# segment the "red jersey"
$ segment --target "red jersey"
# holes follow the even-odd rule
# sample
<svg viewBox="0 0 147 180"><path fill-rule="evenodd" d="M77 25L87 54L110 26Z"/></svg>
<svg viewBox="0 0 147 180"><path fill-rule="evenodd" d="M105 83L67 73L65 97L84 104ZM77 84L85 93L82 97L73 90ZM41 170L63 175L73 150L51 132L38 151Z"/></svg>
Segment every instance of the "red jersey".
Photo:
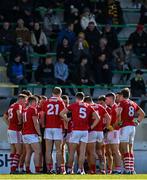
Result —
<svg viewBox="0 0 147 180"><path fill-rule="evenodd" d="M10 130L19 131L21 130L22 126L17 123L19 123L17 113L18 110L21 114L22 112L22 105L19 104L19 103L15 103L11 105L8 110L8 117L9 125L8 129Z"/></svg>
<svg viewBox="0 0 147 180"><path fill-rule="evenodd" d="M118 107L122 108L121 116L122 126L122 127L129 126L135 126L134 119L135 113L139 110L139 106L134 102L129 99L128 99L121 101L118 106Z"/></svg>
<svg viewBox="0 0 147 180"><path fill-rule="evenodd" d="M38 118L38 113L36 108L34 107L30 107L32 106L28 107L25 109L24 108L23 115L23 128L22 132L24 135L27 134L37 134L36 130L34 126L33 120L33 116L37 116Z"/></svg>
<svg viewBox="0 0 147 180"><path fill-rule="evenodd" d="M60 113L65 107L63 100L60 98L54 97L50 97L52 98L48 99L44 105L43 111L45 112L46 116L46 123L45 127L48 128L62 128L62 121L60 115L59 115Z"/></svg>
<svg viewBox="0 0 147 180"><path fill-rule="evenodd" d="M117 118L117 111L118 105L117 104L113 104L113 106L111 108L111 115L110 113L111 117L111 126L112 126L116 123L118 119ZM119 130L119 127L118 126L113 128L116 130Z"/></svg>
<svg viewBox="0 0 147 180"><path fill-rule="evenodd" d="M99 116L100 116L100 120L98 124L97 124L93 130L94 131L103 131L104 128L106 123L105 120L105 116L107 113L107 112L103 106L99 104L93 104L91 105L93 109L97 112L98 112Z"/></svg>
<svg viewBox="0 0 147 180"><path fill-rule="evenodd" d="M92 117L92 113L95 112L93 108L88 104L83 102L78 102L80 103L74 103L68 106L67 108L70 112L71 110L72 116L72 126L73 130L77 130L84 131L89 129L89 121Z"/></svg>

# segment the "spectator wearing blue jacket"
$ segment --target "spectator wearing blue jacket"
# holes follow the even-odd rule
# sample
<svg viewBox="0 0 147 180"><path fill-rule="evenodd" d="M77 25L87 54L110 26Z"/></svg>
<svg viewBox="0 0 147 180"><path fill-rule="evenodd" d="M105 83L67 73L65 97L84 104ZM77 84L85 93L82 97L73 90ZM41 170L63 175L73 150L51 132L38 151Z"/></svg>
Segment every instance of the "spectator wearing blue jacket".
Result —
<svg viewBox="0 0 147 180"><path fill-rule="evenodd" d="M66 26L68 27L59 32L57 40L57 47L61 45L63 41L64 38L68 39L70 46L73 46L76 40L76 34L73 32L74 26L72 23L70 23Z"/></svg>
<svg viewBox="0 0 147 180"><path fill-rule="evenodd" d="M57 63L55 65L55 71L54 69L56 81L58 85L65 85L69 84L68 75L69 77L69 71L68 66L64 63L65 61L65 57L63 55L59 55ZM70 89L71 94L74 95L74 93L73 89ZM65 94L65 90L63 87L62 91L63 89L63 94Z"/></svg>
<svg viewBox="0 0 147 180"><path fill-rule="evenodd" d="M14 59L13 62L9 63L8 66L7 70L7 74L9 78L12 83L20 85L21 84L26 84L25 73L25 69L23 63L21 61L21 56L18 54L16 54Z"/></svg>

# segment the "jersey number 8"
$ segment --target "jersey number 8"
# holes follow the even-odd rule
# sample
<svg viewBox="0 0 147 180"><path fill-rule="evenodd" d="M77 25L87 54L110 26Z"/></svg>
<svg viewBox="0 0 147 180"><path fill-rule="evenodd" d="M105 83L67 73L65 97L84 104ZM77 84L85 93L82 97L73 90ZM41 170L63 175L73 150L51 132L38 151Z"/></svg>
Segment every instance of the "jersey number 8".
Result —
<svg viewBox="0 0 147 180"><path fill-rule="evenodd" d="M134 107L132 106L130 106L129 109L129 113L128 113L130 117L133 117L135 113Z"/></svg>

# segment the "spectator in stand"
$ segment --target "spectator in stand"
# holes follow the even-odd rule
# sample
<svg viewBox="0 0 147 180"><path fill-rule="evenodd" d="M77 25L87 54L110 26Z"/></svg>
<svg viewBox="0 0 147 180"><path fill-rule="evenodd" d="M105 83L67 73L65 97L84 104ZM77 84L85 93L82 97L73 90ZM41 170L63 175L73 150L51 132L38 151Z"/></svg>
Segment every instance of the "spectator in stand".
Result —
<svg viewBox="0 0 147 180"><path fill-rule="evenodd" d="M107 24L104 29L102 35L102 37L107 39L108 44L107 45L111 50L112 52L115 48L116 50L119 46L118 37L117 39L117 34L114 30L114 28L113 30L110 24Z"/></svg>
<svg viewBox="0 0 147 180"><path fill-rule="evenodd" d="M146 95L146 91L145 82L142 76L143 72L142 71L138 69L135 73L136 74L134 78L131 79L131 93L133 97L141 97Z"/></svg>
<svg viewBox="0 0 147 180"><path fill-rule="evenodd" d="M104 17L105 11L105 4L104 0L98 0L94 1L91 1L90 4L90 8L93 13L94 13L96 22L99 24L105 24L105 15Z"/></svg>
<svg viewBox="0 0 147 180"><path fill-rule="evenodd" d="M82 31L82 29L80 23L80 14L78 9L73 6L71 6L70 10L71 8L70 15L71 13L70 19L71 23L72 21L74 25L74 31L76 34L76 35L80 34L78 33Z"/></svg>
<svg viewBox="0 0 147 180"><path fill-rule="evenodd" d="M90 66L89 66L87 57L84 57L84 55L81 59L80 63L77 68L77 79L76 77L77 81L77 84L80 85L86 85L93 86L94 84L94 82L91 70L90 71ZM95 89L91 88L90 91L91 96L93 96L94 90ZM80 89L78 89L78 91L83 91Z"/></svg>
<svg viewBox="0 0 147 180"><path fill-rule="evenodd" d="M43 63L39 65L37 70L36 71L35 75L36 79L37 82L43 85L52 84L56 83L55 82L54 71L54 65L52 61L52 58L49 56L48 56ZM47 88L42 88L42 95L45 95L46 89Z"/></svg>
<svg viewBox="0 0 147 180"><path fill-rule="evenodd" d="M10 62L14 60L12 59L14 59L16 54L19 54L21 56L21 60L23 63L27 63L27 55L26 46L23 42L22 38L17 38L16 43L12 48L10 52Z"/></svg>
<svg viewBox="0 0 147 180"><path fill-rule="evenodd" d="M23 42L27 45L30 44L31 40L31 34L28 28L24 26L24 20L23 19L19 19L17 22L16 33L17 38L21 38Z"/></svg>
<svg viewBox="0 0 147 180"><path fill-rule="evenodd" d="M81 26L83 30L87 30L86 29L88 26L89 22L94 22L95 26L97 26L95 19L95 16L92 14L91 13L89 8L85 8L83 12L83 14L81 18Z"/></svg>
<svg viewBox="0 0 147 180"><path fill-rule="evenodd" d="M7 21L6 20L3 24L3 26L1 30L0 31L0 53L2 53L9 52L12 46L15 44L16 38L14 31L13 32L10 26L10 23Z"/></svg>
<svg viewBox="0 0 147 180"><path fill-rule="evenodd" d="M28 25L30 21L31 21L33 17L32 18L33 14L32 15L33 11L33 1L31 0L22 0L18 1L18 13L19 17L22 17L27 25Z"/></svg>
<svg viewBox="0 0 147 180"><path fill-rule="evenodd" d="M116 67L114 67L118 70L125 70L125 69L127 70L131 70L131 66L130 61L132 54L132 50L133 46L131 42L129 41L128 41L124 44L126 45L123 45L117 49L113 51L113 55L115 60Z"/></svg>
<svg viewBox="0 0 147 180"><path fill-rule="evenodd" d="M123 45L117 49L113 51L114 60L115 64L115 68L116 70L125 71L131 71L132 69L131 59L132 55L132 50L133 46L131 42L129 41L127 41L125 45ZM130 77L131 73L127 73L129 74L125 74L120 77L120 80L124 81L125 80L125 81L128 80ZM126 80L124 79L126 78Z"/></svg>
<svg viewBox="0 0 147 180"><path fill-rule="evenodd" d="M48 11L45 15L43 21L43 23L44 31L47 37L49 37L53 34L51 33L55 33L56 31L56 35L53 36L57 36L57 34L61 29L62 27L61 22L62 22L60 18L53 9L48 9Z"/></svg>
<svg viewBox="0 0 147 180"><path fill-rule="evenodd" d="M112 52L110 48L109 46L108 48L108 40L107 39L102 37L99 42L99 47L98 47L96 56L97 58L97 55L105 53L103 54L106 54L108 59L111 59L112 57Z"/></svg>
<svg viewBox="0 0 147 180"><path fill-rule="evenodd" d="M119 25L124 23L122 10L120 4L120 2L116 0L106 0L105 9L106 10L105 14L106 18L106 22L111 21L112 24ZM121 29L120 28L116 28L116 29L118 33Z"/></svg>
<svg viewBox="0 0 147 180"><path fill-rule="evenodd" d="M85 57L86 55L89 61L91 58L90 52L89 49L89 45L87 41L85 39L85 35L82 31L80 34L79 32L78 38L73 47L73 63L76 64L74 65L79 64L80 60L80 58L84 55Z"/></svg>
<svg viewBox="0 0 147 180"><path fill-rule="evenodd" d="M68 78L69 74L69 70L67 65L65 63L65 59L63 55L60 55L58 58L58 60L55 65L55 76L57 84L62 85L68 85L69 83ZM74 95L74 93L73 89L70 89L71 94ZM62 91L63 89L63 94L65 94L65 90L63 87Z"/></svg>
<svg viewBox="0 0 147 180"><path fill-rule="evenodd" d="M65 62L68 66L69 65L73 63L73 59L72 55L73 57L72 47L71 47L67 38L64 38L62 44L58 47L57 48L57 57L62 54L65 58Z"/></svg>
<svg viewBox="0 0 147 180"><path fill-rule="evenodd" d="M47 38L45 34L42 30L39 23L37 21L34 25L34 29L32 33L31 34L31 43L33 46L35 52L41 54L47 53L47 47L48 43Z"/></svg>
<svg viewBox="0 0 147 180"><path fill-rule="evenodd" d="M95 74L95 78L96 84L104 84L111 85L112 83L112 61L106 56L108 55L104 53L100 53L102 54L99 54L95 63L94 68Z"/></svg>
<svg viewBox="0 0 147 180"><path fill-rule="evenodd" d="M12 81L12 83L20 85L21 84L26 84L27 82L25 78L25 74L26 74L24 66L21 60L21 56L20 54L16 54L14 60L10 63L8 64L7 73L8 76L10 80L11 83Z"/></svg>
<svg viewBox="0 0 147 180"><path fill-rule="evenodd" d="M73 31L74 27L73 23L68 23L67 26L68 27L62 30L60 31L62 32L59 32L57 40L57 46L60 46L62 43L64 38L66 37L68 39L70 46L73 46L75 42L76 38L76 35Z"/></svg>
<svg viewBox="0 0 147 180"><path fill-rule="evenodd" d="M141 7L140 12L140 18L139 23L142 24L147 24L147 0L144 0Z"/></svg>
<svg viewBox="0 0 147 180"><path fill-rule="evenodd" d="M89 45L89 48L91 53L94 59L94 57L97 51L99 45L99 41L101 36L100 32L95 25L96 24L92 21L90 21L87 28L86 27L85 34L85 38Z"/></svg>
<svg viewBox="0 0 147 180"><path fill-rule="evenodd" d="M129 40L133 45L133 49L134 53L138 56L140 60L144 63L145 60L146 62L147 48L147 34L144 30L144 25L138 25L135 32L134 32L130 35Z"/></svg>

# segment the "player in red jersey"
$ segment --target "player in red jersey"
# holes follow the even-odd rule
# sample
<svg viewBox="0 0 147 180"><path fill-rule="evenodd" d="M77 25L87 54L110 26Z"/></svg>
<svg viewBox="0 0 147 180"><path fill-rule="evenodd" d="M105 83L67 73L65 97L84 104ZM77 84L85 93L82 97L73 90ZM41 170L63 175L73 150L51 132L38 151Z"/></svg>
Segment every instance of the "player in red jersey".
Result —
<svg viewBox="0 0 147 180"><path fill-rule="evenodd" d="M57 170L57 174L58 174L62 173L61 168L62 158L62 154L61 147L63 138L62 131L62 118L60 117L60 113L65 107L63 100L61 98L62 92L61 88L57 87L53 88L52 97L47 100L45 104L43 109L44 113L45 121L46 119L45 125L45 129L44 138L46 142L46 161L48 173L55 173L53 170L53 162L52 157L53 147L54 143L56 148Z"/></svg>
<svg viewBox="0 0 147 180"><path fill-rule="evenodd" d="M17 102L11 105L8 110L8 115L7 119L8 127L8 140L11 145L10 160L11 158L11 173L17 173L18 171L18 167L20 159L20 156L22 152L22 135L21 131L22 127L22 110L26 103L27 97L27 96L20 94L18 97L18 98Z"/></svg>
<svg viewBox="0 0 147 180"><path fill-rule="evenodd" d="M67 147L69 151L69 147L68 146L69 146L68 141L69 137L68 130L69 122L71 121L68 122L62 121L63 136L62 149L62 166L61 164L62 172L65 174L66 173L65 168L65 145L67 144ZM63 95L62 98L65 104L65 107L68 107L69 105L69 97L67 95ZM71 118L71 115L69 114L66 116L69 118Z"/></svg>
<svg viewBox="0 0 147 180"><path fill-rule="evenodd" d="M70 139L69 140L69 145L70 151L68 165L67 174L69 174L71 173L74 159L74 156L77 149L78 144L79 146L79 152L78 165L78 169L77 174L83 174L83 166L85 159L86 145L88 142L88 130L89 128L92 129L96 126L99 121L99 117L98 115L91 106L86 103L83 102L84 96L85 95L81 92L78 92L76 95L76 102L70 105L61 112L62 117L67 121L66 116L68 112L71 112L72 114L73 128ZM89 120L94 117L94 121L92 125L90 127L89 124Z"/></svg>
<svg viewBox="0 0 147 180"><path fill-rule="evenodd" d="M129 99L130 97L130 90L127 88L126 88L122 90L120 96L120 102L118 108L118 116L120 123L121 121L120 138L120 143L121 151L123 159L124 167L124 173L128 174L132 174L135 172L134 169L134 159L133 146L135 134L135 128L144 118L145 114L144 112L136 103ZM138 115L138 119L136 122L134 118L136 113Z"/></svg>
<svg viewBox="0 0 147 180"><path fill-rule="evenodd" d="M120 138L119 139L120 134L119 129L120 129L118 125L117 124L118 120L117 113L117 109L118 107L116 103L115 104L116 97L114 93L110 93L106 95L106 103L110 108L111 106L111 113L110 111L111 119L111 124L110 124L112 128L111 127L111 131L108 132L107 137L108 142L110 149L112 153L114 166L113 165L114 169L112 173L115 174L121 174L121 155L119 150Z"/></svg>
<svg viewBox="0 0 147 180"><path fill-rule="evenodd" d="M105 169L106 169L104 160L105 158L103 157L102 148L104 138L103 131L105 124L106 121L106 127L109 127L110 117L108 113L107 112L104 107L99 104L97 104L93 102L91 97L87 96L89 97L85 97L84 101L90 105L99 115L100 116L100 120L98 124L93 129L89 131L88 137L87 152L89 158L88 159L90 171L91 174L96 173L96 157L95 155L96 153L100 162L100 167L101 173L105 173Z"/></svg>
<svg viewBox="0 0 147 180"><path fill-rule="evenodd" d="M107 131L108 133L107 129L104 129L104 139L102 151L103 153L104 161L105 165L104 166L105 168L107 163L107 174L111 174L112 172L113 165L113 161L112 152L109 146L107 139ZM105 95L102 95L98 97L98 104L100 104L105 108L109 115L110 115L111 111L111 109L108 105L107 107L105 100L106 102L106 98ZM106 120L105 123L106 125Z"/></svg>
<svg viewBox="0 0 147 180"><path fill-rule="evenodd" d="M23 174L24 172L25 174L24 166L25 162L25 158L26 154L25 147L24 143L22 143L22 153L20 158L19 167L19 172ZM27 96L27 100L28 98L28 97L32 96L32 93L28 90L23 90L19 93ZM26 103L24 107L24 109L27 105L28 103L26 100Z"/></svg>
<svg viewBox="0 0 147 180"><path fill-rule="evenodd" d="M23 135L23 143L25 144L26 152L25 162L26 170L27 173L31 173L30 168L30 162L32 153L32 149L34 153L34 159L35 171L36 173L40 173L40 169L41 151L41 144L40 146L41 133L38 118L38 113L36 108L37 106L37 98L34 96L30 96L28 99L28 106L24 109L23 114L23 127L22 131Z"/></svg>

